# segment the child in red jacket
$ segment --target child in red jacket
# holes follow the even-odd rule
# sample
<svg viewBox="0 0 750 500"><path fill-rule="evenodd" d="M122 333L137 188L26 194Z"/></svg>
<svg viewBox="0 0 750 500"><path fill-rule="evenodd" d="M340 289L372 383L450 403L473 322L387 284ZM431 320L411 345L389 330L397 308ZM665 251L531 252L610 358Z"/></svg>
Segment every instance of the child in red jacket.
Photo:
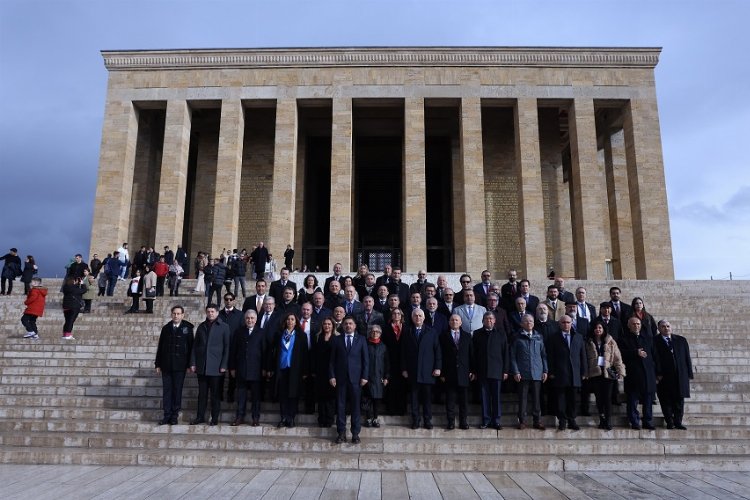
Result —
<svg viewBox="0 0 750 500"><path fill-rule="evenodd" d="M36 318L43 316L46 301L47 289L43 287L41 278L33 277L31 281L31 288L25 301L26 308L22 317L21 321L26 330L24 337L34 340L39 340Z"/></svg>

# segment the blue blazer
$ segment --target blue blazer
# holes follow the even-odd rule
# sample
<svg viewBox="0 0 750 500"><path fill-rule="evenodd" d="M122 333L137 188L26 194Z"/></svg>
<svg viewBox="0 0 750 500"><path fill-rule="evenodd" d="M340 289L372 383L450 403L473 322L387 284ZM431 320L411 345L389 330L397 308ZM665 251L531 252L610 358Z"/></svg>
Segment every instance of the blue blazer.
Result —
<svg viewBox="0 0 750 500"><path fill-rule="evenodd" d="M342 334L337 336L332 339L331 350L331 354L329 366L329 378L336 378L337 384L350 383L359 387L359 381L362 379L368 379L369 373L369 356L366 339L363 336L355 334L352 340L351 348L347 353L346 344L346 335Z"/></svg>

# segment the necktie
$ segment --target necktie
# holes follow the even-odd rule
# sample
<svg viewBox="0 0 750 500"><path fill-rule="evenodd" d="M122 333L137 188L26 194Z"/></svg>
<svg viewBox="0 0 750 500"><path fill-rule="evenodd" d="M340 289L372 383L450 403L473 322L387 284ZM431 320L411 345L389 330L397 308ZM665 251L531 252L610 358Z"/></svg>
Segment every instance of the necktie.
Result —
<svg viewBox="0 0 750 500"><path fill-rule="evenodd" d="M418 340L419 339L421 332L421 328L417 328L415 332L416 332L416 336Z"/></svg>
<svg viewBox="0 0 750 500"><path fill-rule="evenodd" d="M260 295L256 296L256 311L260 311L262 306L262 299Z"/></svg>
<svg viewBox="0 0 750 500"><path fill-rule="evenodd" d="M301 327L303 331L306 331L306 328L307 320L303 318L301 322Z"/></svg>
<svg viewBox="0 0 750 500"><path fill-rule="evenodd" d="M352 337L351 335L347 335L346 337L347 345L347 350L349 350L351 349L352 341Z"/></svg>
<svg viewBox="0 0 750 500"><path fill-rule="evenodd" d="M453 333L453 337L455 345L458 346L460 337L458 331L454 331Z"/></svg>
<svg viewBox="0 0 750 500"><path fill-rule="evenodd" d="M368 323L369 325L370 314L369 312L365 314L366 323Z"/></svg>
<svg viewBox="0 0 750 500"><path fill-rule="evenodd" d="M469 320L472 321L473 319L473 306L469 306L468 308L468 312Z"/></svg>
<svg viewBox="0 0 750 500"><path fill-rule="evenodd" d="M261 328L263 328L268 320L270 316L269 313L266 313L263 318L263 321L261 325Z"/></svg>
<svg viewBox="0 0 750 500"><path fill-rule="evenodd" d="M619 301L615 303L614 302L614 307L616 315L619 317L620 312Z"/></svg>
<svg viewBox="0 0 750 500"><path fill-rule="evenodd" d="M289 332L285 332L284 338L283 338L285 343L289 343L291 338L291 333Z"/></svg>
<svg viewBox="0 0 750 500"><path fill-rule="evenodd" d="M485 295L487 295L489 290L489 285L486 285L485 283L484 288Z"/></svg>
<svg viewBox="0 0 750 500"><path fill-rule="evenodd" d="M582 317L586 318L586 309L587 309L584 304L579 303L579 316Z"/></svg>
<svg viewBox="0 0 750 500"><path fill-rule="evenodd" d="M673 347L672 342L670 337L665 337L665 340L668 347L670 351L673 351Z"/></svg>
<svg viewBox="0 0 750 500"><path fill-rule="evenodd" d="M568 347L569 349L570 347L570 337L569 333L564 333L565 340Z"/></svg>
<svg viewBox="0 0 750 500"><path fill-rule="evenodd" d="M348 302L347 305L347 313L350 314L352 313L352 302Z"/></svg>
<svg viewBox="0 0 750 500"><path fill-rule="evenodd" d="M512 286L512 294L514 297L517 293L516 285L514 283Z"/></svg>

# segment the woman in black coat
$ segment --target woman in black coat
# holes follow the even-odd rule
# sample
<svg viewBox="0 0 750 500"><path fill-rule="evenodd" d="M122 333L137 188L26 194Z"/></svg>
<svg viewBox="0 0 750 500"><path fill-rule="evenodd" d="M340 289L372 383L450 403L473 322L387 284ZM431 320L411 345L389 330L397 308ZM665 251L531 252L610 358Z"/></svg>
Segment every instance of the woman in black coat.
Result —
<svg viewBox="0 0 750 500"><path fill-rule="evenodd" d="M299 289L297 301L300 306L308 302L312 303L313 299L314 292L322 291L320 287L317 279L313 274L309 274L304 279L302 288Z"/></svg>
<svg viewBox="0 0 750 500"><path fill-rule="evenodd" d="M335 413L336 390L329 384L329 367L333 340L335 335L333 322L331 318L327 317L321 321L320 331L317 334L315 342L313 345L312 362L312 372L315 379L315 392L318 409L318 423L321 428L329 427L334 423Z"/></svg>
<svg viewBox="0 0 750 500"><path fill-rule="evenodd" d="M381 340L382 330L379 325L374 324L369 327L368 336L369 371L368 382L363 388L362 397L363 406L365 407L365 416L364 427L380 427L378 420L378 411L377 407L384 396L384 389L388 385L390 377L390 360L388 351L385 345Z"/></svg>
<svg viewBox="0 0 750 500"><path fill-rule="evenodd" d="M35 274L37 274L38 268L32 255L28 255L25 262L24 268L22 274L21 280L24 284L24 294L28 295L30 288L30 284L32 279Z"/></svg>
<svg viewBox="0 0 750 500"><path fill-rule="evenodd" d="M280 421L277 427L294 427L299 397L303 386L302 381L308 376L309 364L306 336L300 327L296 315L290 312L282 316L281 329L277 332L269 349L268 366L268 378L276 374L276 386L280 407Z"/></svg>
<svg viewBox="0 0 750 500"><path fill-rule="evenodd" d="M82 296L87 292L87 286L83 285L80 278L67 278L63 287L63 297L62 304L65 320L63 327L63 340L75 340L72 334L73 326L83 306L83 301Z"/></svg>
<svg viewBox="0 0 750 500"><path fill-rule="evenodd" d="M383 330L382 342L384 343L387 349L389 357L390 371L393 375L390 380L385 394L386 404L386 413L390 415L404 415L406 412L407 388L406 381L402 376L401 357L401 345L402 333L405 327L403 312L399 309L394 309L390 315L390 317Z"/></svg>

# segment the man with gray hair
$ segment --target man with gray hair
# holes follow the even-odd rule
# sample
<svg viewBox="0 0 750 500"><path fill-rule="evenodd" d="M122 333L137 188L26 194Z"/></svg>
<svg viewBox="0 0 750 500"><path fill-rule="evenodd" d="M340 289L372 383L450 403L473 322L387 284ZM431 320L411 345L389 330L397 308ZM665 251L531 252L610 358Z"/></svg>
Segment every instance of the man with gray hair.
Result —
<svg viewBox="0 0 750 500"><path fill-rule="evenodd" d="M263 370L267 346L257 322L257 313L251 309L244 313L244 325L235 331L230 352L229 368L231 376L236 378L238 397L238 405L235 419L231 425L236 426L244 424L244 420L246 412L248 391L250 392L252 426L258 426L260 415L261 383L264 374Z"/></svg>
<svg viewBox="0 0 750 500"><path fill-rule="evenodd" d="M516 341L511 345L510 352L511 373L518 385L519 406L518 417L518 429L522 430L526 428L525 422L528 404L528 394L530 389L532 394L532 406L533 428L541 430L545 429L540 420L541 414L541 384L546 381L548 369L546 351L542 337L534 328L534 318L529 314L525 314L522 319L522 329Z"/></svg>

